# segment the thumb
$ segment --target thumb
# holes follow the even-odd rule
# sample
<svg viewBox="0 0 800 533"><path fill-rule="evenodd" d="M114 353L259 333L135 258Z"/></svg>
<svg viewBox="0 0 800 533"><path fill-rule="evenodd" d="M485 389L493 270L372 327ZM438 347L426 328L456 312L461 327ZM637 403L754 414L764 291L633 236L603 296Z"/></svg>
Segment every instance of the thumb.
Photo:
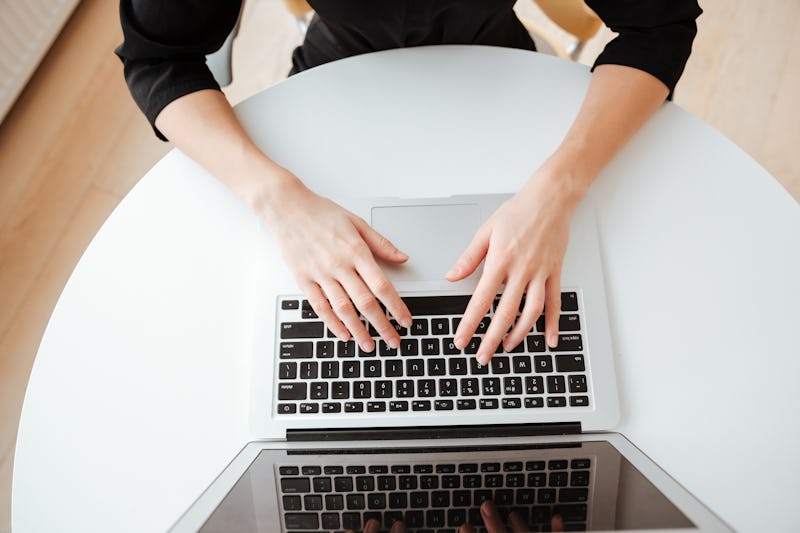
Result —
<svg viewBox="0 0 800 533"><path fill-rule="evenodd" d="M400 251L385 237L373 229L364 220L359 217L353 217L352 219L355 226L361 236L374 255L389 262L400 263L405 262L408 258L407 254Z"/></svg>
<svg viewBox="0 0 800 533"><path fill-rule="evenodd" d="M458 281L470 275L476 269L483 259L488 251L490 231L488 224L480 228L469 245L459 258L451 269L445 274L445 278L451 281Z"/></svg>

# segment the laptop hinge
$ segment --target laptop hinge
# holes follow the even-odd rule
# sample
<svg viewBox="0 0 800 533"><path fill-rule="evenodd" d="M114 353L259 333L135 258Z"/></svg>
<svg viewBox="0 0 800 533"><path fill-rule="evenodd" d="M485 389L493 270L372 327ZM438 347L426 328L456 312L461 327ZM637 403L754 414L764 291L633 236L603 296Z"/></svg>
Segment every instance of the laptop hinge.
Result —
<svg viewBox="0 0 800 533"><path fill-rule="evenodd" d="M291 429L287 430L287 442L374 440L423 439L471 438L558 435L573 435L581 433L581 424L577 422L565 422L561 423L523 424L472 425L450 426L430 426L369 428Z"/></svg>

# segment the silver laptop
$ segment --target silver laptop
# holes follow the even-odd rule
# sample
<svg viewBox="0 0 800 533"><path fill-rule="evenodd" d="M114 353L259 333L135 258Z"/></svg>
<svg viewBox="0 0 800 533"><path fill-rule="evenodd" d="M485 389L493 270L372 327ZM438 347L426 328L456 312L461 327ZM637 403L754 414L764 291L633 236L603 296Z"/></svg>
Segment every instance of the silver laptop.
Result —
<svg viewBox="0 0 800 533"><path fill-rule="evenodd" d="M529 531L550 531L557 516L566 531L660 529L728 530L725 525L621 436L610 432L619 419L619 405L596 224L590 202L584 201L575 212L562 271L562 296L558 346L550 349L545 342L542 316L520 346L505 354L500 348L488 365L479 365L473 355L494 311L494 305L464 351L453 346L453 335L482 271L454 284L442 277L471 240L478 227L511 195L482 195L427 199L358 199L343 203L410 256L403 266L382 264L415 319L410 329L396 326L401 336L400 348L392 349L376 337L375 350L366 353L352 341L339 341L326 329L283 268L272 268L260 323L273 325L256 329L251 390L251 420L255 438L174 526L174 531L359 531L372 518L386 529L399 520L408 531L454 531L469 523L479 532L484 525L479 508L483 501L491 500L505 520L509 516Z"/></svg>

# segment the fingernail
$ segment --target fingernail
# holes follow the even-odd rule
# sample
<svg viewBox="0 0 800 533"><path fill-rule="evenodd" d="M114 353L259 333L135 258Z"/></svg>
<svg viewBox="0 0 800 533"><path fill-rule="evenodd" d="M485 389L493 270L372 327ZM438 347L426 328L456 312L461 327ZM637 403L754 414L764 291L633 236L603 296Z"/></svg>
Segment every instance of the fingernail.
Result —
<svg viewBox="0 0 800 533"><path fill-rule="evenodd" d="M402 319L400 323L401 323L401 325L407 328L410 328L412 324L412 319L409 315L409 317Z"/></svg>
<svg viewBox="0 0 800 533"><path fill-rule="evenodd" d="M460 268L458 267L452 267L445 275L446 278L456 276L460 273Z"/></svg>
<svg viewBox="0 0 800 533"><path fill-rule="evenodd" d="M548 343L551 348L557 346L558 340L558 335L556 334L550 334L548 338Z"/></svg>
<svg viewBox="0 0 800 533"><path fill-rule="evenodd" d="M464 338L462 337L456 337L454 340L454 344L459 350L463 349L466 342Z"/></svg>
<svg viewBox="0 0 800 533"><path fill-rule="evenodd" d="M481 353L477 355L477 359L480 364L486 366L490 359L490 355L486 353Z"/></svg>
<svg viewBox="0 0 800 533"><path fill-rule="evenodd" d="M480 507L481 512L488 518L492 518L494 515L494 507L488 501L483 503Z"/></svg>
<svg viewBox="0 0 800 533"><path fill-rule="evenodd" d="M396 250L395 253L398 257L405 259L408 259L409 256L403 252L399 250Z"/></svg>
<svg viewBox="0 0 800 533"><path fill-rule="evenodd" d="M399 347L399 339L396 339L392 338L387 343L391 348L396 349Z"/></svg>
<svg viewBox="0 0 800 533"><path fill-rule="evenodd" d="M369 352L373 350L374 348L374 343L370 340L371 341L366 341L362 344L362 348L366 351Z"/></svg>

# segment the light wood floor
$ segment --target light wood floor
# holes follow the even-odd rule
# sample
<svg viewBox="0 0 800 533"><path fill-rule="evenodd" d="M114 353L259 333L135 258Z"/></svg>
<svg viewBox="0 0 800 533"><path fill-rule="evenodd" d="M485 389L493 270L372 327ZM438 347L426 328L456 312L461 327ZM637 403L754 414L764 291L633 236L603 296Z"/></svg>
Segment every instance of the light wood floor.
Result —
<svg viewBox="0 0 800 533"><path fill-rule="evenodd" d="M10 485L16 428L29 372L47 320L73 267L101 224L131 187L171 147L156 140L129 97L122 78L121 65L111 51L122 40L114 0L84 0L0 129L0 533L10 530ZM796 197L800 200L800 125L800 32L800 2L793 0L767 0L760 2L706 0L694 51L674 100L720 130L761 163ZM288 69L291 49L300 41L297 28L278 0L251 0L248 4L234 62L236 82L226 92L233 103L283 78ZM590 63L611 35L603 31L587 47L581 60ZM548 25L528 1L517 6L522 13Z"/></svg>

